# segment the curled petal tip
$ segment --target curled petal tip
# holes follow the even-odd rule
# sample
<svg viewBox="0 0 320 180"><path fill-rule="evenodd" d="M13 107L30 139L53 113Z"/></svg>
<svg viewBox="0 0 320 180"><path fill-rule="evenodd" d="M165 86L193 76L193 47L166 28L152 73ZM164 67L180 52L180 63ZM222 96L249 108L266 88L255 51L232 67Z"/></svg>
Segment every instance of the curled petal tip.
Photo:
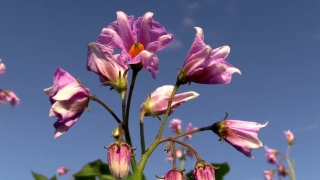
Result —
<svg viewBox="0 0 320 180"><path fill-rule="evenodd" d="M193 97L197 97L201 94L199 94L195 92L191 92L193 93Z"/></svg>
<svg viewBox="0 0 320 180"><path fill-rule="evenodd" d="M264 124L261 125L264 127L266 127L268 125L268 121Z"/></svg>
<svg viewBox="0 0 320 180"><path fill-rule="evenodd" d="M232 73L239 73L237 74L241 75L241 71L237 68L233 67L231 67L227 69L227 72Z"/></svg>

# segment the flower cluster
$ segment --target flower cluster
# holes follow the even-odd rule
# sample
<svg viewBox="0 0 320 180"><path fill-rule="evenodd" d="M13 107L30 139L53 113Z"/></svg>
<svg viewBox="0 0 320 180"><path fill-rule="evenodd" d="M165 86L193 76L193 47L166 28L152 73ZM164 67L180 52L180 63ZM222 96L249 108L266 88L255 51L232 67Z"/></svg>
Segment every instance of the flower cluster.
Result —
<svg viewBox="0 0 320 180"><path fill-rule="evenodd" d="M5 100L12 106L13 106L20 103L20 100L13 91L9 90L4 90L0 88L0 104L5 104ZM0 74L4 74L6 71L6 67L4 63L3 63L1 59L0 60Z"/></svg>
<svg viewBox="0 0 320 180"><path fill-rule="evenodd" d="M276 166L276 169L272 170L268 170L264 171L264 176L266 180L273 180L275 172L277 172L280 180L282 176L283 177L290 177L290 179L295 179L294 167L293 166L289 157L289 155L290 149L293 144L294 140L294 136L292 132L289 130L284 132L288 145L287 153L288 154L284 155L277 150L269 148L266 146L265 145L266 156L267 162L271 164ZM282 163L283 159L285 162L286 160L289 167L289 169L286 169ZM282 161L278 161L277 157L280 156L281 160ZM290 170L290 174L289 172Z"/></svg>
<svg viewBox="0 0 320 180"><path fill-rule="evenodd" d="M193 177L198 180L214 180L216 168L202 159L196 150L188 142L194 134L204 131L212 131L219 137L221 142L225 141L247 157L253 158L251 151L255 148L264 147L258 137L259 130L267 125L258 123L239 120L229 120L226 116L223 120L210 124L206 127L196 128L190 123L184 133L181 129L182 120L173 119L169 126L176 135L165 137L161 137L168 118L181 104L200 96L195 91L176 93L181 85L194 83L211 85L220 84L227 84L231 82L233 73L241 74L241 71L226 60L230 52L230 47L226 45L214 48L204 42L204 31L199 27L195 27L196 32L194 40L177 76L175 85L163 85L147 96L146 100L142 103L140 111L140 138L141 160L137 163L131 138L129 125L131 100L137 76L140 71L144 69L150 72L153 79L160 70L160 61L156 53L167 47L173 40L173 35L167 32L163 25L153 19L153 13L149 12L136 19L132 16L128 16L124 12L118 11L116 21L103 28L96 41L88 44L87 59L87 70L98 75L102 86L108 86L121 95L122 109L122 115L120 119L110 107L95 96L90 94L90 90L83 85L66 71L58 67L53 77L54 85L44 90L48 97L51 105L49 116L56 117L54 138L59 137L70 129L78 120L87 107L89 111L89 101L95 101L104 107L115 119L118 125L112 136L116 139L110 146L105 147L108 151L108 163L111 174L116 178L120 179L128 176L131 163L133 174L133 179L141 179L146 164L153 151L162 143L169 142L165 149L168 154L167 160L172 161L174 167L161 178L169 180L176 180L185 179L184 171L176 166L176 159L185 160L186 156L195 157L196 161L193 172ZM150 116L157 117L161 122L156 138L147 149L144 137L144 118ZM128 75L131 74L132 79L129 86ZM115 49L119 50L119 53L115 53ZM181 147L176 147L177 143Z"/></svg>

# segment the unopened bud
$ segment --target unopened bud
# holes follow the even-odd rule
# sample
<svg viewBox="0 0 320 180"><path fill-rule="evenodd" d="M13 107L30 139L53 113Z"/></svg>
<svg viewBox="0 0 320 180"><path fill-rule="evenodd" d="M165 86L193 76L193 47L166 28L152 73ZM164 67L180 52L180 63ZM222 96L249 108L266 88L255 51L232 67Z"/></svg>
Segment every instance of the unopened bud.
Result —
<svg viewBox="0 0 320 180"><path fill-rule="evenodd" d="M119 137L119 128L118 127L114 129L112 133L112 136L111 137L115 138L113 139L118 139Z"/></svg>
<svg viewBox="0 0 320 180"><path fill-rule="evenodd" d="M215 180L215 171L213 167L208 163L202 160L200 160L196 162L193 173L193 176L195 180Z"/></svg>
<svg viewBox="0 0 320 180"><path fill-rule="evenodd" d="M126 177L128 174L130 166L130 161L132 152L132 148L125 142L121 140L118 140L108 147L108 163L110 171L114 177L118 179L122 179Z"/></svg>
<svg viewBox="0 0 320 180"><path fill-rule="evenodd" d="M173 144L173 142L169 142L166 146L164 150L167 154L168 153L172 150Z"/></svg>
<svg viewBox="0 0 320 180"><path fill-rule="evenodd" d="M284 132L288 143L290 145L292 145L294 141L294 137L293 133L289 130Z"/></svg>
<svg viewBox="0 0 320 180"><path fill-rule="evenodd" d="M173 169L169 171L165 174L164 179L165 180L185 180L186 178L186 177L183 172L182 170L177 169Z"/></svg>

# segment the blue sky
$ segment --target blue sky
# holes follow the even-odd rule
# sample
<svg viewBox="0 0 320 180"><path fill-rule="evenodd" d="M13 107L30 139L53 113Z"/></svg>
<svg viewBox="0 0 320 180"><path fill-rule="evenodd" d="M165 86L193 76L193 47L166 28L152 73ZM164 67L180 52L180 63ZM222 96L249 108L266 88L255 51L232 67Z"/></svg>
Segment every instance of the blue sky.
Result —
<svg viewBox="0 0 320 180"><path fill-rule="evenodd" d="M85 163L98 159L106 160L106 151L102 146L112 144L111 132L117 125L110 115L96 103L91 103L91 113L85 112L77 123L65 134L56 140L53 139L53 124L57 119L48 117L50 106L47 95L42 91L53 84L53 74L57 67L61 67L76 77L80 77L83 84L91 89L91 93L97 95L114 109L120 115L120 96L107 88L101 88L97 75L86 70L87 43L95 41L102 28L116 19L116 11L123 11L129 15L141 16L148 11L154 12L154 20L161 22L167 30L174 34L174 40L170 46L157 54L160 59L160 71L157 75L157 79L153 80L148 72L142 71L139 75L134 93L131 115L131 128L134 144L139 147L139 109L147 94L153 92L156 88L165 84L174 84L177 73L176 67L181 67L195 35L194 26L203 27L206 43L214 47L229 45L232 49L227 60L242 71L242 75L234 75L231 83L227 85L193 85L180 87L179 92L193 90L199 93L199 97L180 106L169 119L178 118L183 120L183 129L190 122L199 127L209 125L223 118L225 112L229 112L229 118L260 122L268 121L269 125L261 130L259 136L264 145L284 152L287 145L282 131L290 129L295 134L296 142L292 150L291 157L295 158L297 179L316 179L320 177L316 165L320 159L319 149L320 143L316 138L320 135L319 127L320 87L319 77L320 55L320 0L300 1L246 1L242 0L208 1L145 1L141 3L137 1L71 1L11 0L2 2L0 8L0 57L7 66L7 73L0 76L1 88L14 90L21 100L21 104L12 109L8 106L1 106L0 121L0 179L32 179L30 169L51 177L59 166L65 165L76 173ZM273 168L265 162L264 149L253 150L254 160L247 158L225 143L220 144L216 135L210 131L194 135L192 143L203 158L210 162L229 162L231 170L226 179L258 180L263 178L263 170ZM154 174L162 175L171 168L171 164L165 161L164 145L160 145L148 163L145 173L149 179L155 179ZM160 124L157 119L145 118L147 146L151 143ZM186 167L189 171L192 167L195 160L188 160ZM171 130L167 127L163 135L172 135ZM67 174L62 179L69 179Z"/></svg>

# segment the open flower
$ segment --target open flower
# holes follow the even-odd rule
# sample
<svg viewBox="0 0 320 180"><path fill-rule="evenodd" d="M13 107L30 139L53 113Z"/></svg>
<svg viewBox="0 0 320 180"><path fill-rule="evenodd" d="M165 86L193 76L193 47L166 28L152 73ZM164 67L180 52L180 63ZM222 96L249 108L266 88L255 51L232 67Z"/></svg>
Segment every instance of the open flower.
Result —
<svg viewBox="0 0 320 180"><path fill-rule="evenodd" d="M100 76L100 81L103 83L108 83L105 85L108 85L120 92L123 90L126 90L127 86L127 75L125 72L128 68L126 64L124 62L123 57L119 54L114 55L114 50L106 46L96 43L93 42L88 45L87 69L88 70L94 72Z"/></svg>
<svg viewBox="0 0 320 180"><path fill-rule="evenodd" d="M224 140L230 144L240 152L244 154L244 155L253 159L251 152L253 148L259 148L263 147L263 146L262 142L258 139L258 133L260 129L261 128L265 127L268 123L267 121L265 124L261 124L254 122L250 122L238 120L223 120L221 121L213 124L212 129L212 131L218 135L221 139L222 142Z"/></svg>
<svg viewBox="0 0 320 180"><path fill-rule="evenodd" d="M229 63L225 60L230 52L230 46L224 46L214 49L204 43L204 37L203 30L199 27L195 27L196 31L196 36L192 45L188 53L182 69L178 77L179 80L183 83L190 83L192 82L202 84L229 84L232 78L232 74L235 73L241 74L240 70L234 67Z"/></svg>
<svg viewBox="0 0 320 180"><path fill-rule="evenodd" d="M3 65L1 58L0 60L0 74L4 74L6 70L6 68L4 64Z"/></svg>
<svg viewBox="0 0 320 180"><path fill-rule="evenodd" d="M122 55L126 56L128 64L137 64L141 68L142 66L151 73L152 77L154 78L157 76L155 75L159 70L159 60L155 53L165 48L173 39L173 35L167 33L164 27L158 22L152 19L153 13L149 12L145 13L144 16L140 17L134 21L134 16L127 16L123 11L117 11L117 20L110 24L105 28L102 29L102 32L99 36L97 41L102 44L115 48L120 49Z"/></svg>
<svg viewBox="0 0 320 180"><path fill-rule="evenodd" d="M277 150L268 148L269 147L265 146L266 154L267 161L272 164L277 164L277 160L276 155L277 157L278 152Z"/></svg>
<svg viewBox="0 0 320 180"><path fill-rule="evenodd" d="M165 85L163 86L158 88L150 95L148 95L146 102L142 104L141 109L145 111L145 115L150 116L155 116L164 114L166 112L169 100L172 92L174 88L174 86L170 85ZM181 105L183 103L187 101L195 98L199 96L199 94L193 91L189 91L189 92L182 93L174 95L173 101L171 105L171 109L170 114L174 111L174 109Z"/></svg>
<svg viewBox="0 0 320 180"><path fill-rule="evenodd" d="M60 68L58 68L54 75L54 86L50 87L43 90L49 95L49 99L52 106L50 110L49 117L58 117L57 121L54 123L54 127L56 130L54 136L55 140L57 138L69 130L70 127L75 124L87 106L89 101L89 94L90 90L84 87L72 76L67 72Z"/></svg>

